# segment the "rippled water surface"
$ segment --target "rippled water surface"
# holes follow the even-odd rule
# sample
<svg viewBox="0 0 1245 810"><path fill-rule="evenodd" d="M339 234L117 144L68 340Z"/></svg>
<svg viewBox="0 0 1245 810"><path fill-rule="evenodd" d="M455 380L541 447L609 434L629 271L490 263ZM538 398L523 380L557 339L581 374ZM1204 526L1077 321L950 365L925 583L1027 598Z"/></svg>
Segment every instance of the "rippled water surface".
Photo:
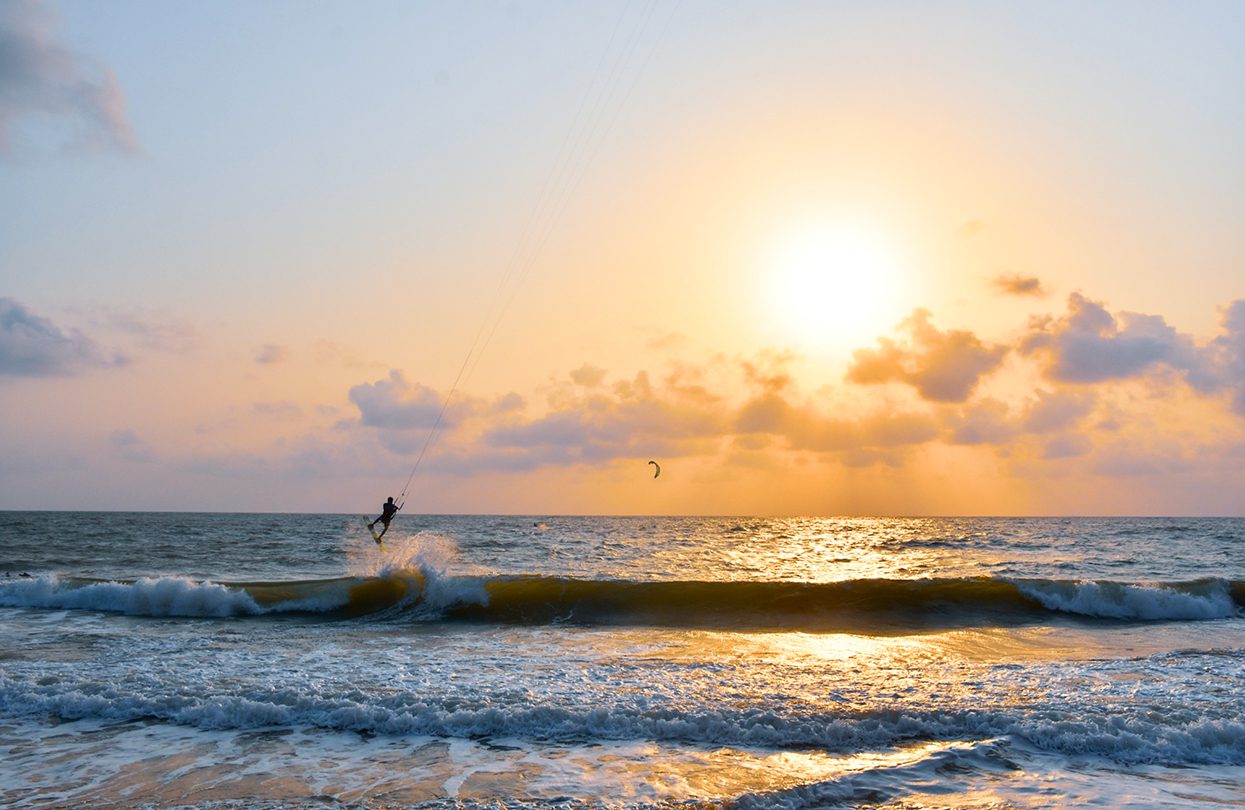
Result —
<svg viewBox="0 0 1245 810"><path fill-rule="evenodd" d="M459 570L600 578L831 581L877 577L993 576L1178 580L1245 572L1245 520L1208 518L774 518L416 516L400 517L390 541L417 536L442 541ZM334 576L353 569L366 533L359 516L132 513L0 513L9 570L54 570L83 575L134 577L153 573L216 578Z"/></svg>
<svg viewBox="0 0 1245 810"><path fill-rule="evenodd" d="M1240 801L1245 769L1245 521L1224 519L793 519L400 516L381 551L355 516L0 512L0 806L429 806L496 802L540 806L658 805L689 800L759 806L1225 806Z"/></svg>

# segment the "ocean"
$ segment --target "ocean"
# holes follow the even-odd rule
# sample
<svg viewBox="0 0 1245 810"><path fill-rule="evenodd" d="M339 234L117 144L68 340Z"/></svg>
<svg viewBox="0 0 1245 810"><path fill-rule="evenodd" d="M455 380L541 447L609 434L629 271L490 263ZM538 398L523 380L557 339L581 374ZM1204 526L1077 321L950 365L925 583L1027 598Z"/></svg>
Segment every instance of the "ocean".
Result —
<svg viewBox="0 0 1245 810"><path fill-rule="evenodd" d="M0 512L0 807L384 808L497 807L1245 807L1245 520L1176 518L823 518L399 516L380 551L357 515Z"/></svg>

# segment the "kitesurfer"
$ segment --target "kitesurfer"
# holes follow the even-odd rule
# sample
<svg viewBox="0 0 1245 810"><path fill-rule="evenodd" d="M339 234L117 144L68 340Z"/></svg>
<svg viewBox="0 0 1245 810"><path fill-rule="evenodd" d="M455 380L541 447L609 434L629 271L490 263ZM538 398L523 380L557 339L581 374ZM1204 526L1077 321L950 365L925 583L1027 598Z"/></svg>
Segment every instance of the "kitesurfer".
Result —
<svg viewBox="0 0 1245 810"><path fill-rule="evenodd" d="M382 506L382 513L379 517L368 524L369 529L372 529L377 522L383 523L383 528L380 533L375 537L378 543L387 531L393 518L402 507L395 504L391 495Z"/></svg>

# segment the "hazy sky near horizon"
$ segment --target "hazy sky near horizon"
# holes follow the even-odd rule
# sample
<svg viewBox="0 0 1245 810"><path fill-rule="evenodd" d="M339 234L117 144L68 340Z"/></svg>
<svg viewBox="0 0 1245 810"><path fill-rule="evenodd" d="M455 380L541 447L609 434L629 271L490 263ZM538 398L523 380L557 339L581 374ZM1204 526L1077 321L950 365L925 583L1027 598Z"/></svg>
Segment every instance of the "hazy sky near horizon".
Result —
<svg viewBox="0 0 1245 810"><path fill-rule="evenodd" d="M458 386L412 484L409 510L438 512L945 514L1245 514L1245 5L1234 2L421 3L397 2L4 2L0 23L0 507L368 512L402 488L456 379Z"/></svg>

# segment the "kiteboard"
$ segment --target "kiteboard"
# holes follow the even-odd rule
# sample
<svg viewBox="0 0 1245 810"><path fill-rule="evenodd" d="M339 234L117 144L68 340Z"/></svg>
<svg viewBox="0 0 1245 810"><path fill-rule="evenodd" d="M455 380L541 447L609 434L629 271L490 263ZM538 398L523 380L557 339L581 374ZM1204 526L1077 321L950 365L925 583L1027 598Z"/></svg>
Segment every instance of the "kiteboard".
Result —
<svg viewBox="0 0 1245 810"><path fill-rule="evenodd" d="M383 551L382 537L377 534L372 525L368 521L364 520L363 523L371 535L373 539Z"/></svg>

